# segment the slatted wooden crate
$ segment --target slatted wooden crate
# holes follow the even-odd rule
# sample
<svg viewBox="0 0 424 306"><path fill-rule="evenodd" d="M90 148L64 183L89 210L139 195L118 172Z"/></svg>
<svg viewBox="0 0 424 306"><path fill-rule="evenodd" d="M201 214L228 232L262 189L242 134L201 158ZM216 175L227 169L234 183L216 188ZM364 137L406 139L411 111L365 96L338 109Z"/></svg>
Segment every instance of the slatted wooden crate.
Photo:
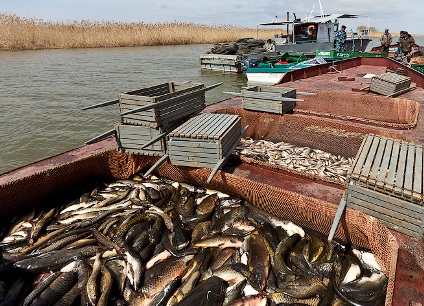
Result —
<svg viewBox="0 0 424 306"><path fill-rule="evenodd" d="M197 167L213 168L223 160L229 156L234 148L239 143L241 136L241 119L238 115L220 114L206 114L202 113L191 118L184 123L173 130L168 136L168 150L169 158L171 163L177 165Z"/></svg>
<svg viewBox="0 0 424 306"><path fill-rule="evenodd" d="M243 108L249 110L259 111L272 113L283 114L293 110L296 105L296 101L286 101L288 100L296 98L296 89L290 88L277 87L269 86L255 86L242 91ZM290 99L283 99L288 98Z"/></svg>
<svg viewBox="0 0 424 306"><path fill-rule="evenodd" d="M363 141L347 179L347 206L362 211L379 219L389 227L414 237L423 237L424 215L423 196L423 148L420 146L385 137L373 135L368 135Z"/></svg>
<svg viewBox="0 0 424 306"><path fill-rule="evenodd" d="M204 85L199 83L185 82L171 82L169 83L164 83L121 94L119 94L119 101L121 117L121 122L127 124L143 125L155 128L169 124L179 120L192 114L200 112L205 106L205 94ZM145 106L151 106L151 108L135 112L134 111L139 108ZM132 111L134 113L125 113Z"/></svg>
<svg viewBox="0 0 424 306"><path fill-rule="evenodd" d="M377 76L372 77L370 87L370 91L372 91L384 95L392 95L398 92L406 89L410 87L411 82L411 78L394 73L390 72L385 73Z"/></svg>
<svg viewBox="0 0 424 306"><path fill-rule="evenodd" d="M201 65L201 69L213 70L238 73L242 72L241 67L242 57L239 55L234 55L212 54L202 54L199 60Z"/></svg>
<svg viewBox="0 0 424 306"><path fill-rule="evenodd" d="M136 154L152 156L163 156L166 152L166 145L165 138L162 138L147 147L142 149L142 146L146 144L163 133L165 131L161 128L155 128L144 126L137 125L117 124L115 127L116 133L116 137L117 147L118 151L125 153L132 154Z"/></svg>

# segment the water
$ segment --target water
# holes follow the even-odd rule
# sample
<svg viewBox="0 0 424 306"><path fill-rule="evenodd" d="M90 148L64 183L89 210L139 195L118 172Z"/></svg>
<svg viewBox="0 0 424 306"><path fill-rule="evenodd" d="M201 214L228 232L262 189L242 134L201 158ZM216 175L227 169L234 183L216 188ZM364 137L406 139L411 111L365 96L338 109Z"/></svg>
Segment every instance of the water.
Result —
<svg viewBox="0 0 424 306"><path fill-rule="evenodd" d="M174 81L190 81L202 83L206 86L221 82L224 84L206 93L207 105L230 97L225 91L239 92L248 82L243 74L224 74L220 72L200 70L199 55L211 49L212 45L184 45L182 46L165 46L118 48L104 48L65 50L53 50L0 52L0 120L1 124L0 135L0 174L38 160L84 145L85 141L113 128L119 120L119 109L117 105L83 111L82 107L105 101L116 99L118 94L156 84ZM380 44L378 38L374 38L367 49ZM424 36L420 36L415 38L418 45L424 45Z"/></svg>
<svg viewBox="0 0 424 306"><path fill-rule="evenodd" d="M202 83L206 86L221 82L224 84L206 93L207 105L231 97L223 91L239 92L247 82L244 75L229 74L213 71L204 71L200 70L199 55L211 49L212 45L189 45L185 46L167 46L62 50L0 52L0 103L1 107L0 118L1 125L0 140L0 173L4 172L53 155L84 145L85 141L113 128L119 120L119 104L106 107L82 111L82 107L105 101L116 99L118 94L152 85L174 81L190 81Z"/></svg>

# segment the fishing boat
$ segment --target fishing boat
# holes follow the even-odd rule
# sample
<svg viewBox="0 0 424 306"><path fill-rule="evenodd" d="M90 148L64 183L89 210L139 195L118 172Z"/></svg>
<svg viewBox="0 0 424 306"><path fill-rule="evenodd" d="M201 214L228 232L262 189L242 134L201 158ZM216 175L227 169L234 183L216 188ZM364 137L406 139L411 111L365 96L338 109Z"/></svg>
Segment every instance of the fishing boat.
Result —
<svg viewBox="0 0 424 306"><path fill-rule="evenodd" d="M424 104L424 78L420 72L387 58L372 58L360 57L288 71L280 82L280 86L316 94L303 97L304 101L298 102L292 113L280 115L244 110L241 97L235 97L209 106L202 111L207 114L215 113L236 114L241 117L242 125L250 124L244 137L253 139L279 142L283 141L299 146L303 146L347 157L355 157L362 146L364 139L370 135L394 139L408 146L413 144L422 145L424 124L422 108ZM292 168L275 165L241 156L230 159L211 181L207 182L212 169L180 166L165 162L155 169L155 174L178 181L222 191L234 196L239 196L264 211L306 227L316 230L326 236L330 233L339 205L345 194L347 185L333 180L320 178L312 172L296 172ZM50 208L79 197L98 182L114 179L126 179L137 173L143 173L156 163L160 157L123 153L118 151L115 137L111 136L97 142L47 158L0 175L0 214L3 220L36 207ZM362 248L371 249L388 280L385 305L419 305L424 298L423 272L424 241L396 229L388 227L377 218L349 206L343 213L334 234L334 239L353 243ZM411 78L413 86L393 99L370 91L368 87L370 79L362 77L368 74L380 75L389 71ZM350 82L340 81L339 76L350 78ZM405 164L406 158L399 162Z"/></svg>
<svg viewBox="0 0 424 306"><path fill-rule="evenodd" d="M289 12L287 12L287 21L277 21L261 23L257 26L270 26L274 27L281 26L286 26L286 34L274 34L275 52L282 52L288 51L295 52L314 53L319 49L330 50L334 48L334 41L335 33L339 30L340 24L340 20L360 17L359 15L351 14L324 14L321 8L321 14L318 16L312 16L302 19L295 18L289 21ZM363 52L365 51L371 39L369 35L368 29L364 29L359 33L355 30L346 30L347 38L344 47L346 51Z"/></svg>
<svg viewBox="0 0 424 306"><path fill-rule="evenodd" d="M269 64L264 65L256 67L250 67L246 69L245 74L247 78L250 85L255 84L261 84L272 85L280 83L283 78L287 72L312 66L322 64L327 62L321 57L316 57L308 60L305 56L300 58L297 62L288 63L284 62Z"/></svg>
<svg viewBox="0 0 424 306"><path fill-rule="evenodd" d="M317 49L316 54L317 57L321 57L328 61L332 61L336 60L352 58L359 57L377 57L375 58L384 57L388 57L388 53L374 52L360 52L346 51L324 50L318 50Z"/></svg>

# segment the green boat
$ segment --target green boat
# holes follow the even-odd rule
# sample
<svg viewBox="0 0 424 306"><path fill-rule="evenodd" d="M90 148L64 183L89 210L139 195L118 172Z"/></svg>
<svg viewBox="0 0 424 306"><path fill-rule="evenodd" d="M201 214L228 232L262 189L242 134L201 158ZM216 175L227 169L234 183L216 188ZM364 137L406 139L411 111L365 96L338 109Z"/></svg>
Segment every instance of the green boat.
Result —
<svg viewBox="0 0 424 306"><path fill-rule="evenodd" d="M352 58L359 57L364 57L383 58L388 57L388 53L384 53L364 52L344 51L326 50L325 50L316 50L316 56L324 58L326 60L336 60Z"/></svg>

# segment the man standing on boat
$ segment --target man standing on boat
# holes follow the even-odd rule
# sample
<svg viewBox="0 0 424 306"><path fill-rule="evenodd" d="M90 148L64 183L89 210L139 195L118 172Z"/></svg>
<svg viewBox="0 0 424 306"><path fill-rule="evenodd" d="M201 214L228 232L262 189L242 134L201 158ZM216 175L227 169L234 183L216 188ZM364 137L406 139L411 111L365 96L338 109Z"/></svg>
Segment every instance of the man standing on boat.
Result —
<svg viewBox="0 0 424 306"><path fill-rule="evenodd" d="M383 53L387 53L389 52L389 48L393 38L392 39L392 35L389 33L389 29L387 27L382 35L380 39L382 50Z"/></svg>
<svg viewBox="0 0 424 306"><path fill-rule="evenodd" d="M400 31L400 35L398 39L397 44L398 45L396 50L395 50L393 59L396 60L397 60L398 55L402 55L401 45L402 45L401 41L402 41L404 37L403 38L404 34L404 31Z"/></svg>
<svg viewBox="0 0 424 306"><path fill-rule="evenodd" d="M415 41L413 37L406 31L404 31L403 39L400 41L400 45L402 53L406 56L407 60L408 64L412 56L412 49L415 44Z"/></svg>
<svg viewBox="0 0 424 306"><path fill-rule="evenodd" d="M344 47L347 36L345 31L346 27L345 25L342 25L341 30L339 30L335 33L335 37L336 51L344 51Z"/></svg>

